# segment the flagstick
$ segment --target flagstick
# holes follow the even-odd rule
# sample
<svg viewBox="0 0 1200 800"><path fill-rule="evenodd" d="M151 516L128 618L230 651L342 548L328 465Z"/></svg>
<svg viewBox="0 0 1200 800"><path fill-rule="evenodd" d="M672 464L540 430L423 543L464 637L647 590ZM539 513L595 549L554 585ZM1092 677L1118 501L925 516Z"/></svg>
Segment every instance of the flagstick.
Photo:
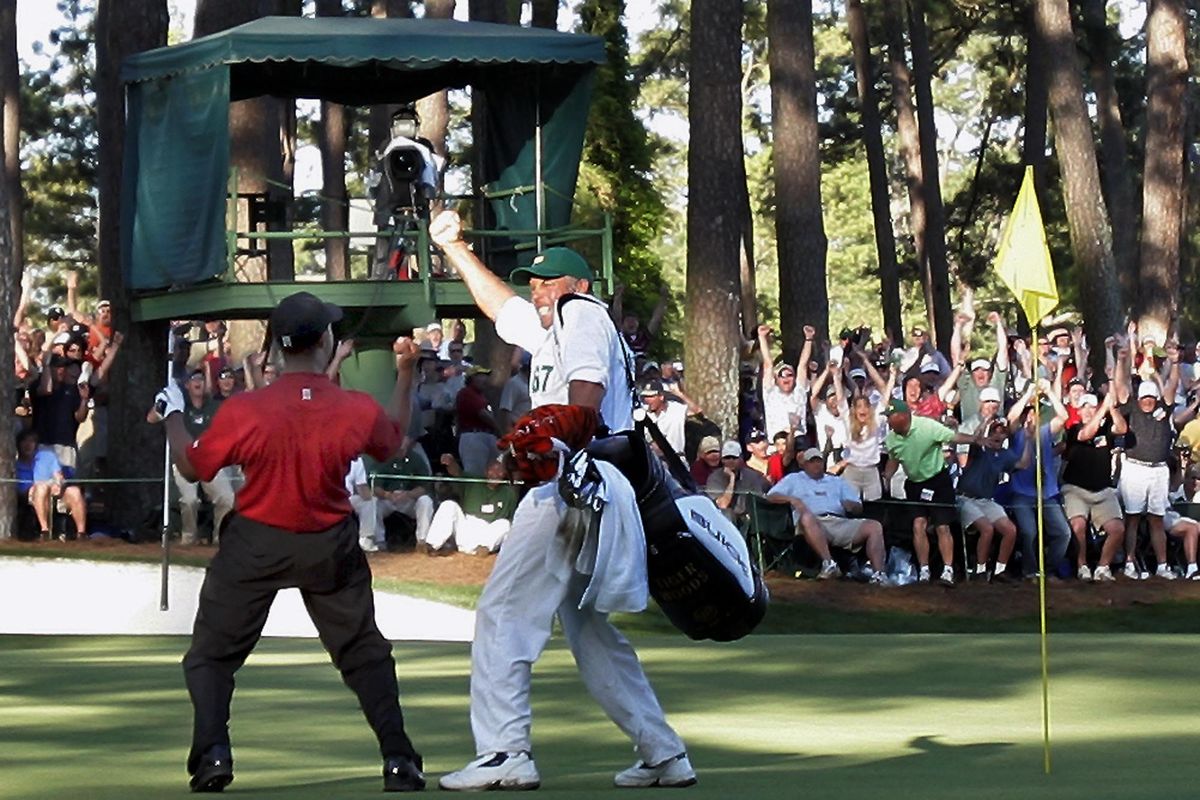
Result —
<svg viewBox="0 0 1200 800"><path fill-rule="evenodd" d="M1051 757L1049 715L1047 619L1046 615L1046 572L1044 542L1044 533L1043 472L1040 424L1040 400L1037 382L1035 378L1033 395L1035 450L1037 534L1038 550L1041 667L1044 752L1044 773L1051 774Z"/></svg>

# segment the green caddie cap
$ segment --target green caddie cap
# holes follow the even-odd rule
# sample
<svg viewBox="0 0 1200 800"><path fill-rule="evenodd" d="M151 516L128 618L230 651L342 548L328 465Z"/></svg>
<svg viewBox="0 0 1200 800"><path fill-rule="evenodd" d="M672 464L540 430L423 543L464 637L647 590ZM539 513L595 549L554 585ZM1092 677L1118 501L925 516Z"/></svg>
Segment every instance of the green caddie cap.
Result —
<svg viewBox="0 0 1200 800"><path fill-rule="evenodd" d="M532 277L550 279L566 276L594 281L595 275L583 257L573 250L565 247L551 247L537 255L530 266L514 269L509 278L514 283L526 283Z"/></svg>
<svg viewBox="0 0 1200 800"><path fill-rule="evenodd" d="M889 416L895 414L903 414L910 413L910 409L907 403L899 399L892 399L886 410L886 414Z"/></svg>

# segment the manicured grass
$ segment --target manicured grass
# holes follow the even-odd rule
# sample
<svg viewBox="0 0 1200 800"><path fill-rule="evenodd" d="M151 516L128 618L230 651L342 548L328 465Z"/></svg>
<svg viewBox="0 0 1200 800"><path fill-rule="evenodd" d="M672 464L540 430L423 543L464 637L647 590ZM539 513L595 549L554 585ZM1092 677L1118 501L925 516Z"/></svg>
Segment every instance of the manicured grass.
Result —
<svg viewBox="0 0 1200 800"><path fill-rule="evenodd" d="M1040 680L1036 637L1024 635L923 635L759 636L731 645L692 644L678 636L634 638L671 720L687 741L701 779L688 798L1055 798L1161 798L1194 796L1195 741L1200 741L1200 718L1194 701L1196 636L1061 634L1051 639L1054 771L1042 773ZM154 798L186 796L184 761L190 730L190 709L179 665L187 640L179 637L0 637L0 798ZM373 737L316 641L267 639L240 673L232 724L237 777L228 794L262 798L332 798L375 795L381 786ZM564 646L557 640L534 670L534 744L546 798L612 796L611 773L633 761L628 743L586 695ZM403 643L395 649L410 729L432 776L460 767L473 751L467 723L468 658L466 645Z"/></svg>

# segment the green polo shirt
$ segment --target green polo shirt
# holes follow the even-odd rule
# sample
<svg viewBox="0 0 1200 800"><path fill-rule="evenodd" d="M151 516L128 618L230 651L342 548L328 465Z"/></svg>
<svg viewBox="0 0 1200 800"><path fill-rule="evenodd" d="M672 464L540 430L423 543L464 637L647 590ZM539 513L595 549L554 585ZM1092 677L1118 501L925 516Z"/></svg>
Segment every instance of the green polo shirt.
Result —
<svg viewBox="0 0 1200 800"><path fill-rule="evenodd" d="M889 430L885 440L885 444L889 457L899 462L903 467L908 478L917 482L929 480L946 468L946 461L941 446L954 438L954 431L934 420L914 415L911 420L910 432L905 436L900 436L894 431Z"/></svg>
<svg viewBox="0 0 1200 800"><path fill-rule="evenodd" d="M466 514L490 522L500 519L511 519L518 501L515 486L504 482L493 488L484 482L466 484L463 495L462 508Z"/></svg>

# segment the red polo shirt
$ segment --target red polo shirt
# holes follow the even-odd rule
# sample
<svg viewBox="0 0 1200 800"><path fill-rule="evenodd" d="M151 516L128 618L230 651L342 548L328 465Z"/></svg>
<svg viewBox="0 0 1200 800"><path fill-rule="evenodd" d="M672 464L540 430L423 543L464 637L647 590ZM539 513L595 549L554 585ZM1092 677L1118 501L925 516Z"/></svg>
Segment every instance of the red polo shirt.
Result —
<svg viewBox="0 0 1200 800"><path fill-rule="evenodd" d="M402 444L404 433L368 394L340 389L321 373L283 373L268 387L253 392L237 394L222 402L209 429L195 441L187 456L201 480L211 480L222 467L240 463L247 479L236 497L236 512L256 522L296 532L313 532L328 529L352 512L344 482L350 461L364 452L379 461L389 460Z"/></svg>

